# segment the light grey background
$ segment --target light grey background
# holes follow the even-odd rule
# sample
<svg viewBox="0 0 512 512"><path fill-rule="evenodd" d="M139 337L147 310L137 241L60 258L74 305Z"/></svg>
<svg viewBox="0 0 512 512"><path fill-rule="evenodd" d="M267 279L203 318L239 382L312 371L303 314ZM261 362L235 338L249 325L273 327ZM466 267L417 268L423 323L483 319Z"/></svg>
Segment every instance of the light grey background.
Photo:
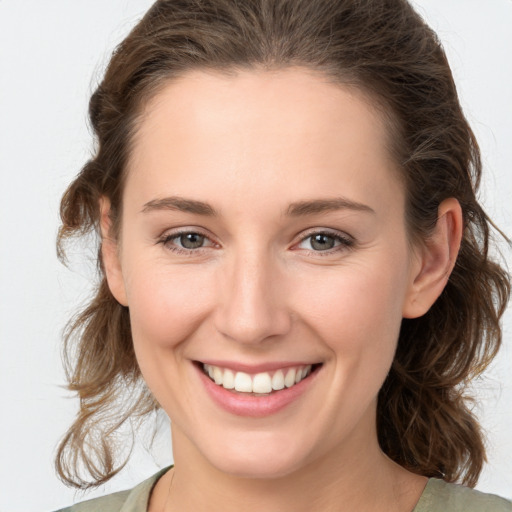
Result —
<svg viewBox="0 0 512 512"><path fill-rule="evenodd" d="M59 355L61 330L72 312L86 300L94 273L90 262L95 253L73 258L71 271L58 264L53 244L58 226L58 201L63 190L90 154L92 144L86 121L87 100L112 50L152 2L147 0L0 0L0 431L0 512L35 512L56 509L84 496L64 487L55 477L52 462L55 446L71 420L78 405L62 387L64 381ZM512 0L416 0L420 11L437 31L445 45L457 82L464 107L481 143L486 171L481 197L491 215L510 237L512 228ZM478 488L512 498L512 311L509 306L505 320L505 346L487 378L476 383L480 404L478 408L484 427L488 430L489 460ZM163 432L151 454L139 439L131 464L112 482L85 497L129 487L171 460L167 431ZM510 250L504 254L510 260Z"/></svg>

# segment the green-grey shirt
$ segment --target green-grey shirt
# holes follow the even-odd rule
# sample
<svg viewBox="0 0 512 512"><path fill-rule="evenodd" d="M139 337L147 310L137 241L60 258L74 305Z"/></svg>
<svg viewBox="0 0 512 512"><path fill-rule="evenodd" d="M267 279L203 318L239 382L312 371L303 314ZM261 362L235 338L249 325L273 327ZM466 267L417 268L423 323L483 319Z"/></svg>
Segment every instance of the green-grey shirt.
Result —
<svg viewBox="0 0 512 512"><path fill-rule="evenodd" d="M413 512L512 512L512 502L494 495L483 493L460 485L450 484L438 479L430 478ZM168 467L141 483L132 489L115 493L83 502L56 512L146 512L151 492L158 479L166 472Z"/></svg>

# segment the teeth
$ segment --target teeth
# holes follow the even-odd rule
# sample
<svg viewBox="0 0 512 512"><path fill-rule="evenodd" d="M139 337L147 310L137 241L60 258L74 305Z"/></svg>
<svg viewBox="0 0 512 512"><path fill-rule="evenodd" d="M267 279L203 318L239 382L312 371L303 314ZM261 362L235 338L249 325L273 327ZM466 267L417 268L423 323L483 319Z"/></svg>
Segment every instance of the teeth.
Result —
<svg viewBox="0 0 512 512"><path fill-rule="evenodd" d="M279 370L273 375L271 383L273 391L274 390L280 390L284 388L285 386L283 370Z"/></svg>
<svg viewBox="0 0 512 512"><path fill-rule="evenodd" d="M235 377L234 373L230 370L228 370L228 369L224 371L223 380L222 384L225 389L234 389L235 387Z"/></svg>
<svg viewBox="0 0 512 512"><path fill-rule="evenodd" d="M255 393L270 393L272 390L272 383L270 375L267 373L260 373L255 375L253 379L252 386L252 391Z"/></svg>
<svg viewBox="0 0 512 512"><path fill-rule="evenodd" d="M213 378L215 383L219 385L221 385L223 382L223 374L222 370L218 367L214 367L213 374Z"/></svg>
<svg viewBox="0 0 512 512"><path fill-rule="evenodd" d="M252 380L249 374L241 372L237 372L234 383L235 385L235 390L241 392L248 392L248 393L252 392Z"/></svg>
<svg viewBox="0 0 512 512"><path fill-rule="evenodd" d="M239 392L250 393L265 394L291 387L298 383L311 373L311 365L300 367L276 370L273 374L267 372L263 372L253 375L243 372L238 372L234 373L232 370L206 364L203 365L205 373L218 385L230 390L233 389Z"/></svg>
<svg viewBox="0 0 512 512"><path fill-rule="evenodd" d="M292 368L287 371L284 381L285 386L288 388L294 385L295 384L296 370Z"/></svg>

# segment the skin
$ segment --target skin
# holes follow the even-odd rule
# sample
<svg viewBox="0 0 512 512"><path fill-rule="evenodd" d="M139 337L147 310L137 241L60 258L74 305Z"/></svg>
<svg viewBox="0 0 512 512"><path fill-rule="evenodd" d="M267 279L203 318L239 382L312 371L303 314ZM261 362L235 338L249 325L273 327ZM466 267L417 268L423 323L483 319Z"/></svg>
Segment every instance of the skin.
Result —
<svg viewBox="0 0 512 512"><path fill-rule="evenodd" d="M395 164L389 156L385 125L367 97L356 91L328 82L323 76L299 67L276 71L250 70L231 76L195 71L169 83L147 104L135 138L124 192L120 240L109 238L108 198L101 199L104 262L109 285L117 300L130 308L134 345L140 369L152 393L171 418L175 468L157 482L149 510L293 511L314 510L411 511L427 481L392 463L379 449L375 424L377 394L391 366L402 318L422 316L442 291L454 263L461 237L460 205L452 198L440 205L438 224L428 244L412 247L404 224L405 193ZM263 418L236 416L218 407L205 391L193 362L213 359L251 364L290 361L322 364L305 392L292 405ZM311 200L340 200L346 202L339 207L289 216L290 205ZM160 201L171 196L207 203L216 214L186 211ZM204 246L198 249L181 249L177 230L204 234ZM334 248L322 251L312 246L311 234L329 232ZM172 476L171 500L167 499Z"/></svg>

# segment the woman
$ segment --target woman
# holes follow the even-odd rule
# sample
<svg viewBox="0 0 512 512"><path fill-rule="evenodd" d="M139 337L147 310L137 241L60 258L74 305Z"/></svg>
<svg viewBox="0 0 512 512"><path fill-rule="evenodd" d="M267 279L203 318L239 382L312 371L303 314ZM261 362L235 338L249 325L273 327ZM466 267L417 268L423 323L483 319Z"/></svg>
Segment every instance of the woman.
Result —
<svg viewBox="0 0 512 512"><path fill-rule="evenodd" d="M76 341L77 359L69 364L70 387L81 396L81 412L60 445L56 466L63 480L81 487L105 482L123 466L113 452L116 431L129 418L163 408L171 419L175 465L130 491L80 505L70 510L359 510L409 511L446 510L512 510L510 502L449 483L476 484L485 456L482 434L464 395L464 385L489 364L501 344L499 321L510 294L510 281L504 270L487 256L491 222L475 198L481 169L477 144L460 108L448 63L435 36L405 0L251 0L158 1L117 50L90 104L90 117L99 142L96 154L68 189L61 203L60 253L67 238L96 229L102 242L99 259L103 279L94 300L71 327L67 342ZM77 472L82 462L90 479Z"/></svg>

